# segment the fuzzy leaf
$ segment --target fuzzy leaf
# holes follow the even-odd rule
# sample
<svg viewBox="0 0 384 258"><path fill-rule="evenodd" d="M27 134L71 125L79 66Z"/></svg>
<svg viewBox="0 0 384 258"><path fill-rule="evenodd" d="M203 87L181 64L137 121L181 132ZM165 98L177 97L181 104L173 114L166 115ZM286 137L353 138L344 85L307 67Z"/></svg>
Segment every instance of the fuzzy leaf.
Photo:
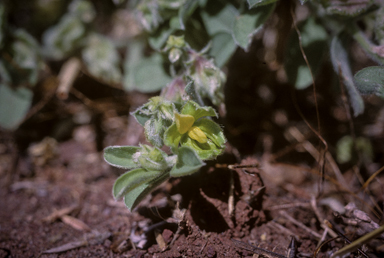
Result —
<svg viewBox="0 0 384 258"><path fill-rule="evenodd" d="M137 109L137 110L131 113L131 115L133 115L136 119L139 124L143 126L145 126L145 123L153 116L150 114L148 114L139 109Z"/></svg>
<svg viewBox="0 0 384 258"><path fill-rule="evenodd" d="M349 58L347 51L348 47L346 46L349 39L343 34L339 34L332 39L331 46L331 52L330 50L332 64L336 73L340 75L342 78L348 93L351 104L354 111L354 116L364 113L364 102L357 89L354 82ZM339 74L340 70L341 74Z"/></svg>
<svg viewBox="0 0 384 258"><path fill-rule="evenodd" d="M37 82L39 73L43 65L42 59L38 42L29 33L22 29L17 29L12 32L13 41L9 44L5 44L4 51L9 54L9 58L0 58L1 65L0 72L1 78L3 83L7 83L15 86L19 86L23 84L34 86Z"/></svg>
<svg viewBox="0 0 384 258"><path fill-rule="evenodd" d="M68 13L62 17L59 23L45 31L43 35L43 40L45 48L44 53L49 57L58 60L63 58L81 46L83 42L82 41L85 36L85 27L83 23L79 17L73 15Z"/></svg>
<svg viewBox="0 0 384 258"><path fill-rule="evenodd" d="M140 46L134 45L130 48L125 64L124 69L125 71L123 83L124 83L124 89L128 91L137 90L145 93L158 91L167 85L171 81L171 77L166 73L163 67L163 59L160 53L155 53L148 57L143 57L135 51L141 51Z"/></svg>
<svg viewBox="0 0 384 258"><path fill-rule="evenodd" d="M177 161L175 166L174 166L170 172L170 176L175 177L179 177L189 175L194 173L200 169L201 167L205 165L205 163L201 160L197 154L192 148L188 147L180 147L178 151Z"/></svg>
<svg viewBox="0 0 384 258"><path fill-rule="evenodd" d="M192 101L188 101L183 107L181 113L184 115L188 115L193 116L193 117L195 121L202 117L208 116L212 116L216 117L218 116L216 112L212 107L208 106L202 107L200 106L196 103Z"/></svg>
<svg viewBox="0 0 384 258"><path fill-rule="evenodd" d="M196 9L198 6L198 1L192 0L187 0L185 4L183 4L179 10L178 15L179 20L181 29L184 30L185 30L185 25L187 20L192 14Z"/></svg>
<svg viewBox="0 0 384 258"><path fill-rule="evenodd" d="M219 33L215 34L212 38L212 44L209 53L214 59L217 66L219 67L223 67L235 51L237 47L235 43L231 34L224 32L223 33Z"/></svg>
<svg viewBox="0 0 384 258"><path fill-rule="evenodd" d="M368 67L361 70L356 73L354 77L356 86L360 93L366 95L370 94L374 94L383 98L384 98L384 67L380 66L371 66L373 67Z"/></svg>
<svg viewBox="0 0 384 258"><path fill-rule="evenodd" d="M349 17L355 17L363 14L369 10L373 3L373 1L371 0L345 1L347 0L324 0L326 1L321 1L321 2L327 13L327 14L336 15L334 14Z"/></svg>
<svg viewBox="0 0 384 258"><path fill-rule="evenodd" d="M10 88L4 84L0 84L0 126L4 128L9 130L13 130L17 128L19 124L24 118L28 111L31 105L33 96L33 92L29 89L21 87L14 89Z"/></svg>
<svg viewBox="0 0 384 258"><path fill-rule="evenodd" d="M120 176L115 182L113 188L113 195L115 199L119 199L120 198L139 186L149 182L155 178L159 177L163 172L161 171L146 171L148 170L142 168L138 168L127 172Z"/></svg>
<svg viewBox="0 0 384 258"><path fill-rule="evenodd" d="M87 67L88 71L94 76L108 83L120 83L122 76L120 69L120 57L115 47L111 41L103 36L98 34L94 34L90 36L89 35L86 48L82 50L82 55L84 62Z"/></svg>
<svg viewBox="0 0 384 258"><path fill-rule="evenodd" d="M237 15L238 15L238 11L235 7L230 4L223 5L219 2L215 1L209 1L207 6L201 14L204 23L208 33L211 37L217 33L223 32L232 33L233 24Z"/></svg>
<svg viewBox="0 0 384 258"><path fill-rule="evenodd" d="M166 181L170 176L169 173L163 173L163 174L156 178L155 178L151 181L144 183L127 193L124 197L124 201L128 209L131 211L151 192L162 183Z"/></svg>
<svg viewBox="0 0 384 258"><path fill-rule="evenodd" d="M151 34L148 40L149 43L152 48L158 51L160 51L162 47L163 47L170 35L172 35L175 31L176 29L169 26L161 26L155 31L157 32L151 33Z"/></svg>
<svg viewBox="0 0 384 258"><path fill-rule="evenodd" d="M299 28L301 35L303 49L306 55L312 71L315 77L321 66L325 53L325 49L327 49L327 38L328 36L324 26L316 22L314 18L309 18L300 24ZM298 89L304 89L308 87L312 84L312 79L310 71L303 57L300 47L297 33L293 30L291 34L287 49L285 67L289 81Z"/></svg>
<svg viewBox="0 0 384 258"><path fill-rule="evenodd" d="M249 7L249 9L251 9L258 6L265 5L277 2L279 0L247 0Z"/></svg>
<svg viewBox="0 0 384 258"><path fill-rule="evenodd" d="M106 162L113 166L120 168L128 169L137 168L139 165L134 161L132 156L138 151L142 148L134 146L133 146L111 146L104 149L104 158Z"/></svg>
<svg viewBox="0 0 384 258"><path fill-rule="evenodd" d="M270 5L260 6L236 17L233 28L233 36L235 40L236 44L245 50L248 50L253 38L254 34L258 32L262 27L265 22L269 17L275 8L275 4L268 4Z"/></svg>

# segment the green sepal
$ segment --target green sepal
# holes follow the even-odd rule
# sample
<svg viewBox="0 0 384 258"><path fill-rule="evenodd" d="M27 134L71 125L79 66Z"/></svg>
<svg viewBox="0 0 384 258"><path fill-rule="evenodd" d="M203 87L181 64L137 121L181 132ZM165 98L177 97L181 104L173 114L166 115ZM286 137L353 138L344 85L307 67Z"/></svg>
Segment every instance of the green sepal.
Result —
<svg viewBox="0 0 384 258"><path fill-rule="evenodd" d="M157 187L164 182L170 177L169 173L164 173L159 176L148 182L146 182L140 185L133 189L124 196L124 200L125 204L130 211L132 211L145 197Z"/></svg>
<svg viewBox="0 0 384 258"><path fill-rule="evenodd" d="M192 101L188 101L183 107L181 113L182 114L187 115L185 114L193 116L195 120L197 120L202 117L207 116L212 116L216 117L218 116L216 112L213 108L209 106L203 107L200 106L196 103Z"/></svg>
<svg viewBox="0 0 384 258"><path fill-rule="evenodd" d="M164 144L172 148L172 151L174 151L174 149L178 147L179 144L182 137L182 136L178 131L176 124L177 123L174 123L165 131L164 136Z"/></svg>
<svg viewBox="0 0 384 258"><path fill-rule="evenodd" d="M127 172L120 176L115 182L113 186L113 195L115 199L118 199L127 194L134 189L144 184L149 182L154 179L160 176L163 172L164 171L149 171L147 170L142 168L138 168Z"/></svg>
<svg viewBox="0 0 384 258"><path fill-rule="evenodd" d="M141 149L140 147L130 146L111 146L104 149L104 158L107 163L111 165L119 168L130 169L139 167L139 165L134 160L132 156Z"/></svg>
<svg viewBox="0 0 384 258"><path fill-rule="evenodd" d="M193 124L196 126L200 128L206 135L210 140L220 148L224 148L224 145L226 141L226 139L223 132L221 128L218 124L211 120L209 119L203 118Z"/></svg>
<svg viewBox="0 0 384 258"><path fill-rule="evenodd" d="M184 146L186 147L181 147L178 149L178 153L177 160L175 165L170 172L170 176L175 177L179 177L189 175L194 173L198 171L201 167L205 165L205 164L200 158L196 152L192 149L192 148Z"/></svg>
<svg viewBox="0 0 384 258"><path fill-rule="evenodd" d="M181 142L180 142L182 146L186 146L192 148L198 155L202 160L207 160L214 159L223 152L224 149L221 147L219 147L209 139L206 143L200 143L184 135L184 137L182 137Z"/></svg>
<svg viewBox="0 0 384 258"><path fill-rule="evenodd" d="M163 146L163 142L162 137L164 133L165 125L164 121L160 119L149 119L145 124L144 126L146 139L152 144L157 147L161 148Z"/></svg>

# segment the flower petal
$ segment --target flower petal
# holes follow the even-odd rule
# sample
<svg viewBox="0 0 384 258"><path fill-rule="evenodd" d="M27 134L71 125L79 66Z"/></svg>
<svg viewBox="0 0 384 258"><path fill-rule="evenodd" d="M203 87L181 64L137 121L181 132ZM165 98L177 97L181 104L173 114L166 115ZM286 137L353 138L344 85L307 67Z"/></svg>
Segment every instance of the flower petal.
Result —
<svg viewBox="0 0 384 258"><path fill-rule="evenodd" d="M193 126L188 132L188 136L193 139L199 142L200 143L206 143L207 141L208 140L206 135L205 134L199 127Z"/></svg>
<svg viewBox="0 0 384 258"><path fill-rule="evenodd" d="M195 121L194 117L188 114L178 114L176 111L175 113L175 122L179 133L182 134L186 133L191 127L194 123Z"/></svg>

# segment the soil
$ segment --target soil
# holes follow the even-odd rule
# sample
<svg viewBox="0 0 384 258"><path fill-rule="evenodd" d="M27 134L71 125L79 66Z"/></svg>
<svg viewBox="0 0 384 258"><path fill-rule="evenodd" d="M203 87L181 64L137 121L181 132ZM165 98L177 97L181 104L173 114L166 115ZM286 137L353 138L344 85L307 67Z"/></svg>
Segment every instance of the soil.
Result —
<svg viewBox="0 0 384 258"><path fill-rule="evenodd" d="M42 108L34 113L13 133L2 132L0 138L0 257L258 257L285 257L292 238L296 240L297 250L295 257L328 257L347 243L334 232L339 231L352 241L378 227L383 216L383 175L379 173L363 192L361 186L384 165L384 141L383 100L373 97L366 99L366 111L363 116L349 119L349 110L344 108L343 94L334 95L332 87L319 87L318 100L322 135L328 144L329 155L324 163L322 152L326 149L317 136L309 129L293 105L298 103L309 124L317 124L312 88L295 93L297 100L292 99L290 86L276 84L276 72L272 71L262 62L253 62L254 56L239 51L231 62L229 69L228 82L226 86L226 115L218 122L223 124L228 141L226 152L193 175L169 180L148 196L134 212L129 212L122 202L113 200L111 190L115 179L124 171L113 168L103 161L102 148L112 145L137 145L145 142L142 129L128 113L144 103L152 95L135 92L126 93L98 83L83 75L77 81L69 99L61 100L52 95ZM340 165L335 162L337 140L346 135L351 135L351 121L355 137L364 137L372 143L372 157L365 159L362 153L348 163ZM370 257L384 257L384 238L379 236L360 248ZM325 230L324 219L332 223L335 231ZM319 82L321 86L329 84L325 75ZM347 257L359 257L360 253L354 252ZM37 105L44 95L36 98ZM227 165L238 165L230 170Z"/></svg>

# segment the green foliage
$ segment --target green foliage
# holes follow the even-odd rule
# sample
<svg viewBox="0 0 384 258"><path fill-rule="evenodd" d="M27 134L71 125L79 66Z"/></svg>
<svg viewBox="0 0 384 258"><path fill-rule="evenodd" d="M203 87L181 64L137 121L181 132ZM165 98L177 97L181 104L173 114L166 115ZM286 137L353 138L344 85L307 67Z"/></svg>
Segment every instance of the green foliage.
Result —
<svg viewBox="0 0 384 258"><path fill-rule="evenodd" d="M355 140L350 136L343 136L337 143L336 147L337 161L341 164L345 163L350 162L355 159L359 156L362 160L360 161L367 162L372 162L373 154L373 150L372 145L368 139L363 137L359 137Z"/></svg>
<svg viewBox="0 0 384 258"><path fill-rule="evenodd" d="M246 12L237 16L234 22L232 30L234 39L237 45L247 51L252 41L253 37L263 26L266 21L274 10L275 6L274 4L269 4L267 5L258 7L258 8L254 7L253 9ZM262 5L276 1L263 1Z"/></svg>
<svg viewBox="0 0 384 258"><path fill-rule="evenodd" d="M119 66L121 60L116 48L111 41L107 38L98 34L93 34L88 37L86 47L82 50L82 55L84 63L87 67L88 71L97 78L99 78L111 84L116 84L121 81L122 75Z"/></svg>
<svg viewBox="0 0 384 258"><path fill-rule="evenodd" d="M355 79L355 83L360 93L365 95L369 95L373 94L381 97L384 98L384 67L380 66L371 66L373 67L368 67L361 70L356 73L354 77Z"/></svg>
<svg viewBox="0 0 384 258"><path fill-rule="evenodd" d="M124 67L125 73L123 81L124 89L128 91L137 90L144 92L154 92L159 90L172 80L171 78L166 72L163 68L163 59L160 53L156 53L148 57L143 57L143 47L142 43L138 42L133 42L128 48L128 57L124 63Z"/></svg>
<svg viewBox="0 0 384 258"><path fill-rule="evenodd" d="M50 62L63 63L73 56L81 60L83 69L91 76L100 81L131 91L135 90L147 93L161 92L160 96L152 98L132 114L144 128L146 139L153 146L112 146L105 149L104 154L105 160L111 165L129 170L117 180L113 190L115 198L123 197L128 208L132 209L157 186L172 176L185 176L196 172L204 165L204 161L214 159L224 151L226 139L221 128L213 119L218 115L212 105L224 111L224 85L226 81L225 67L228 61L239 47L244 53L250 49L253 39L261 34L266 23L271 28L275 22L267 23L270 17L284 11L290 15L290 10L280 10L274 15L275 7L283 2L276 0L251 0L245 1L223 0L142 0L130 1L128 11L135 15L139 24L127 24L136 33L117 39L115 31L107 32L100 24L105 16L99 14L100 8L96 9L92 0L74 0L69 3L64 14L56 19L56 24L42 30L42 38L10 24L7 15L8 2L0 2L0 46L2 50L0 58L0 126L10 130L16 129L27 113L33 98L33 86L39 82L42 69L49 66ZM380 1L364 0L351 2L336 0L300 0L291 2L292 7L307 4L311 13L299 22L300 40L295 30L291 31L284 62L287 76L291 85L298 89L305 89L312 84L311 68L315 78L329 56L335 72L342 80L345 85L355 116L364 113L364 102L361 95L374 94L383 98L383 68L379 66L364 68L353 76L350 50L355 41L371 59L380 65L384 64L384 34L383 5ZM54 21L54 15L63 11L54 9L47 19ZM115 0L116 10L123 8L122 1ZM310 67L305 62L300 47L301 43ZM353 146L366 146L355 141Z"/></svg>
<svg viewBox="0 0 384 258"><path fill-rule="evenodd" d="M13 89L8 86L4 84L0 84L0 125L6 129L12 130L17 128L19 124L23 119L25 115L28 111L31 104L33 95L31 90L21 87Z"/></svg>
<svg viewBox="0 0 384 258"><path fill-rule="evenodd" d="M364 103L362 98L356 88L353 78L352 70L350 66L348 51L348 45L350 42L350 38L346 34L341 33L333 38L331 45L331 51L330 49L332 63L335 71L342 78L348 93L352 108L353 108L354 114L356 116L363 113L364 109Z"/></svg>
<svg viewBox="0 0 384 258"><path fill-rule="evenodd" d="M312 17L304 21L299 27L301 35L301 43L308 60L310 67L306 64L301 51L298 37L295 31L292 32L288 44L285 60L285 67L289 81L298 89L304 89L310 86L312 83L311 69L315 77L322 64L326 51L328 36L325 28Z"/></svg>

